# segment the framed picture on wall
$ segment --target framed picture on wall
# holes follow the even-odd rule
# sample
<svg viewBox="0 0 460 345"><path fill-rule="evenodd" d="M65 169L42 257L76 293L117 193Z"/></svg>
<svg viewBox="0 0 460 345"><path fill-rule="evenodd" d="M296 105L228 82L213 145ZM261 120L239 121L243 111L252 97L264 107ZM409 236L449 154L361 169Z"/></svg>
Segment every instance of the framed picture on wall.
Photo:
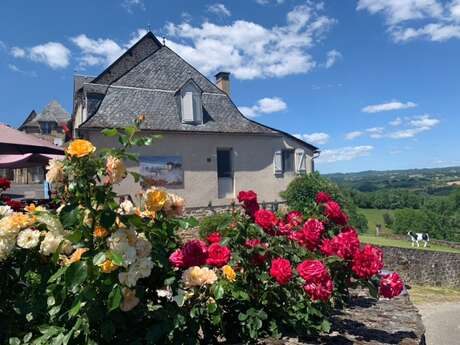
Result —
<svg viewBox="0 0 460 345"><path fill-rule="evenodd" d="M140 163L139 172L145 179L143 187L155 186L169 188L176 188L184 186L184 175L182 161L182 156L141 156L139 159Z"/></svg>

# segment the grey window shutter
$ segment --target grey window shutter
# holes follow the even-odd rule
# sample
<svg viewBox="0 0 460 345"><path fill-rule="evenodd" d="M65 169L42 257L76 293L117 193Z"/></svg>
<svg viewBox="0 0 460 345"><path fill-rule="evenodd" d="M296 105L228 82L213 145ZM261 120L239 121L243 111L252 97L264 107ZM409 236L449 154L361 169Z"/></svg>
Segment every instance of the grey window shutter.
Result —
<svg viewBox="0 0 460 345"><path fill-rule="evenodd" d="M281 174L283 173L282 166L282 151L280 150L278 151L276 151L274 155L274 174L277 175Z"/></svg>
<svg viewBox="0 0 460 345"><path fill-rule="evenodd" d="M295 161L296 173L299 174L305 174L307 169L306 168L306 158L305 151L302 149L296 149L295 152Z"/></svg>

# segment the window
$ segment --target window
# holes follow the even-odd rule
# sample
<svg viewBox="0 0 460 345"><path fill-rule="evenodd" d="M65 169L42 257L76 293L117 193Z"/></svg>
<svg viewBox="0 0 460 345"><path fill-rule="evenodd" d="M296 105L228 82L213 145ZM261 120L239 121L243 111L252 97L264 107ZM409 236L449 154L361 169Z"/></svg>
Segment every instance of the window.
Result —
<svg viewBox="0 0 460 345"><path fill-rule="evenodd" d="M282 150L282 171L285 172L294 172L294 150Z"/></svg>
<svg viewBox="0 0 460 345"><path fill-rule="evenodd" d="M189 80L182 88L180 91L181 101L181 114L182 122L186 123L199 124L203 123L203 118L202 101L201 97L202 91L196 84L193 80Z"/></svg>
<svg viewBox="0 0 460 345"><path fill-rule="evenodd" d="M54 125L53 127L53 122L48 122L48 121L46 122L40 122L40 127L42 135L43 134L50 134L52 132Z"/></svg>

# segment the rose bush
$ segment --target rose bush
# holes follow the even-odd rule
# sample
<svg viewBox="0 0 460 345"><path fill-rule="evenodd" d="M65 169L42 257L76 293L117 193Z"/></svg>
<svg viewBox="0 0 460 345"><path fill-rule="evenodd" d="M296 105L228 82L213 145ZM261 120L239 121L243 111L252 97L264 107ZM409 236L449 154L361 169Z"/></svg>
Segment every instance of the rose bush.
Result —
<svg viewBox="0 0 460 345"><path fill-rule="evenodd" d="M226 223L225 228L217 227L206 232L200 231L203 240L191 240L170 256L170 262L176 271L176 281L172 290L184 318L184 328L205 343L212 343L224 339L231 343L246 341L250 342L262 337L278 337L285 333L316 334L330 331L329 314L336 308L340 308L349 298L349 289L360 287L369 288L371 295L392 298L401 294L403 283L397 274L378 276L384 264L381 249L367 245L362 247L356 230L348 224L348 215L342 210L341 205L326 193L321 192L311 201L315 204L303 213L296 211L281 215L264 209L258 204L256 192L243 190L238 196L242 209L231 213L232 221ZM213 271L212 279L208 279L209 270ZM190 284L191 279L196 283Z"/></svg>
<svg viewBox="0 0 460 345"><path fill-rule="evenodd" d="M348 217L339 203L326 193L316 195L304 212L294 211L282 215L262 208L254 191L242 191L237 195L242 207L236 207L217 224L200 231L201 237L182 244L175 231L197 226L196 220L183 218L184 200L160 188L152 187L142 192L137 206L128 199L118 200L113 186L130 174L138 182L142 177L126 168L125 161L138 159L130 148L150 144L151 138L139 137L140 118L135 126L122 130L110 129L103 131L106 136L118 137L119 147L101 151L88 141L79 139L70 143L64 161L50 161L47 178L57 187L56 210L48 210L40 206L28 205L20 213L7 206L0 207L0 343L19 344L196 344L253 342L262 337L279 337L284 333L315 334L330 331L329 315L333 309L341 307L349 297L349 289L362 286L387 298L398 296L404 287L397 273L380 275L383 265L381 250L370 246L361 247L357 233L347 222Z"/></svg>

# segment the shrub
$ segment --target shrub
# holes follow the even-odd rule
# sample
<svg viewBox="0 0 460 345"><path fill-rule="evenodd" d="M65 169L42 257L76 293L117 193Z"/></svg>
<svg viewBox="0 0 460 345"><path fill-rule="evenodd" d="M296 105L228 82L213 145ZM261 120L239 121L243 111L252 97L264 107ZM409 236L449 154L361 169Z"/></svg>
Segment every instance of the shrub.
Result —
<svg viewBox="0 0 460 345"><path fill-rule="evenodd" d="M350 220L349 219L350 224L361 232L365 232L368 228L367 218L363 215L359 213L357 208L354 204L348 192L341 190L338 185L323 177L319 173L315 172L304 176L298 177L291 182L286 190L281 193L281 195L287 202L290 209L302 211L311 207L314 203L315 197L317 193L323 191L331 195L333 199L342 204L345 211L349 214Z"/></svg>
<svg viewBox="0 0 460 345"><path fill-rule="evenodd" d="M208 216L202 218L199 223L200 235L202 238L206 238L210 234L214 232L218 232L226 235L229 230L229 226L232 224L233 220L232 214L226 212L224 213L218 213Z"/></svg>

